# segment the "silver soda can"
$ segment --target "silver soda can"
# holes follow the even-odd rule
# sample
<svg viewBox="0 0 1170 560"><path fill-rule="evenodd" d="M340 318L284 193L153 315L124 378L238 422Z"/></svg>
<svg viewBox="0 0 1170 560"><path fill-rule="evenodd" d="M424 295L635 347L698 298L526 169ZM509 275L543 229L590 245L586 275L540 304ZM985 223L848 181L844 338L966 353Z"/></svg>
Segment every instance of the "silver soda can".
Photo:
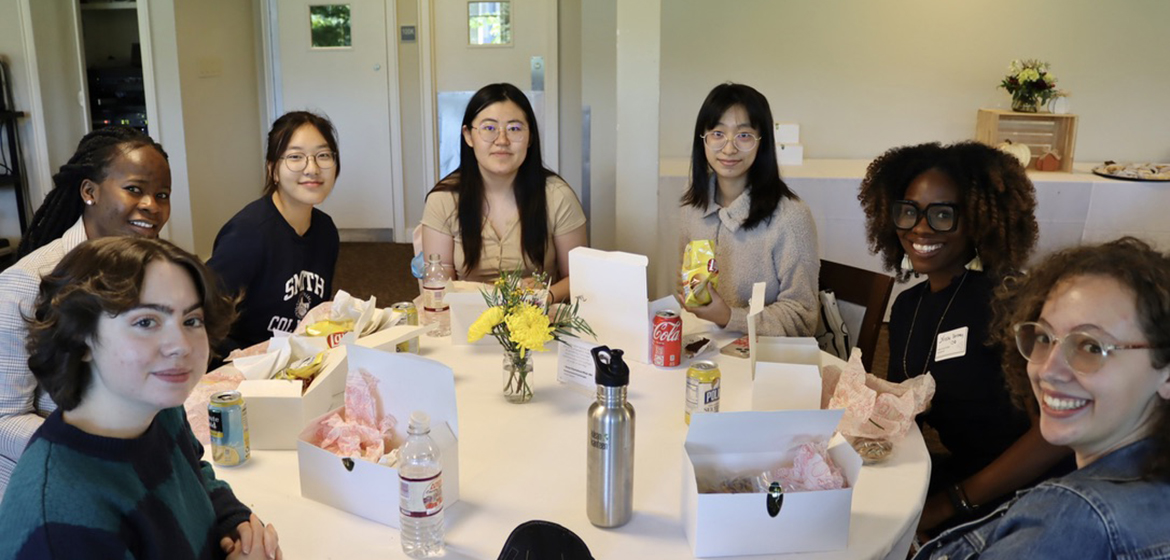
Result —
<svg viewBox="0 0 1170 560"><path fill-rule="evenodd" d="M239 391L225 391L214 394L209 400L209 428L214 464L222 466L237 466L247 461L250 456L250 447L246 408L242 395Z"/></svg>

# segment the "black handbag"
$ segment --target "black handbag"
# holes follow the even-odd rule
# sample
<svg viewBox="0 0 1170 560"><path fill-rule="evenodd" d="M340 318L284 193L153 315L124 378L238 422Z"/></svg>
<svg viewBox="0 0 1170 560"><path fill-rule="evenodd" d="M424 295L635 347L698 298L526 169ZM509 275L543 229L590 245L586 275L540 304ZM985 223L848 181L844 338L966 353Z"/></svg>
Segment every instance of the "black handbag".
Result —
<svg viewBox="0 0 1170 560"><path fill-rule="evenodd" d="M539 520L532 520L521 524L512 531L501 550L498 560L593 560L591 553L581 538L570 530L556 523Z"/></svg>

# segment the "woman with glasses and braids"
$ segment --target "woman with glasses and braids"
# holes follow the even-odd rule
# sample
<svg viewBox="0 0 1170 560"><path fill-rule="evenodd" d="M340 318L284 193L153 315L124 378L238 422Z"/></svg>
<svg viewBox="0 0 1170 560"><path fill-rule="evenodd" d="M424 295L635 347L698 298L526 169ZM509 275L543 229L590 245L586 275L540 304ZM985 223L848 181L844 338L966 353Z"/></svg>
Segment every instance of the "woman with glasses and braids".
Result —
<svg viewBox="0 0 1170 560"><path fill-rule="evenodd" d="M974 141L944 146L934 143L891 149L870 164L858 197L867 215L867 234L871 251L880 255L886 269L894 272L899 281L906 281L911 273L927 279L900 294L892 307L889 323L889 380L897 382L930 373L937 384L931 407L918 418L935 429L950 455L933 455L930 490L918 528L924 535L973 517L1008 497L1016 490L1071 467L1066 449L1054 447L1042 439L1034 415L1013 407L1002 377L1001 349L989 344L990 303L994 286L1006 275L1020 270L1035 246L1038 234L1034 188L1020 164L1008 154Z"/></svg>
<svg viewBox="0 0 1170 560"><path fill-rule="evenodd" d="M714 88L703 103L696 121L691 156L691 183L681 200L679 252L692 240L712 240L715 245L715 258L719 271L716 290L710 290L711 303L685 309L728 330L747 332L747 307L754 282L766 282L765 307L758 320L757 333L774 336L812 336L817 326L819 257L816 228L809 208L781 179L775 149L772 114L766 98L756 90L743 84L725 83Z"/></svg>
<svg viewBox="0 0 1170 560"><path fill-rule="evenodd" d="M149 137L135 129L117 126L95 130L81 139L75 152L53 177L54 186L37 211L18 248L19 261L0 274L0 494L6 485L13 468L33 433L56 407L50 395L39 386L29 369L25 340L28 333L24 318L30 316L41 280L72 249L85 241L110 236L156 237L170 216L171 174L165 151Z"/></svg>
<svg viewBox="0 0 1170 560"><path fill-rule="evenodd" d="M503 272L522 269L526 277L540 271L547 274L550 282L550 299L561 302L570 295L568 251L587 243L585 215L575 193L563 179L543 166L539 132L535 115L527 97L514 84L498 83L483 87L472 96L463 118L459 168L441 180L427 196L422 225L422 244L425 255L438 254L443 264L452 266L459 279L483 282L492 282Z"/></svg>
<svg viewBox="0 0 1170 560"><path fill-rule="evenodd" d="M1073 449L1077 471L1039 484L981 520L952 529L926 545L916 558L1170 558L1170 533L1165 530L1170 514L1170 257L1131 237L1100 245L1068 249L1049 256L1026 275L1008 279L997 292L994 336L1004 349L1006 379L1017 402L1039 409L1038 428L1046 441Z"/></svg>
<svg viewBox="0 0 1170 560"><path fill-rule="evenodd" d="M220 355L269 340L275 332L291 333L310 308L332 298L331 284L339 252L339 234L331 218L315 206L324 202L333 189L340 170L339 152L334 127L327 118L308 112L298 111L285 114L275 121L267 137L266 182L261 198L249 204L227 222L217 235L208 265L220 277L223 287L231 293L241 294L239 316L228 337L218 348Z"/></svg>

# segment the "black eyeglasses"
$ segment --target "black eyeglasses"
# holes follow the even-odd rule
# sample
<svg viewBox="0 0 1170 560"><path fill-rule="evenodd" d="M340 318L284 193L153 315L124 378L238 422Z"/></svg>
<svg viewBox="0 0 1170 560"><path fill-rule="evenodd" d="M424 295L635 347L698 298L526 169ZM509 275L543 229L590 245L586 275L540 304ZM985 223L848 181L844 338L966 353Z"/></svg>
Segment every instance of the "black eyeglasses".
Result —
<svg viewBox="0 0 1170 560"><path fill-rule="evenodd" d="M935 231L941 233L953 231L957 227L958 205L951 203L932 203L927 205L925 209L921 209L915 202L907 200L899 200L892 203L891 214L893 219L894 227L901 230L909 230L914 228L924 215L929 226Z"/></svg>
<svg viewBox="0 0 1170 560"><path fill-rule="evenodd" d="M1013 326L1017 348L1026 360L1032 363L1041 364L1046 362L1055 348L1059 347L1064 358L1072 370L1080 374L1088 375L1098 371L1113 351L1133 349L1157 349L1148 344L1111 344L1103 342L1093 335L1082 331L1073 331L1063 337L1056 337L1046 325L1035 322L1023 322Z"/></svg>

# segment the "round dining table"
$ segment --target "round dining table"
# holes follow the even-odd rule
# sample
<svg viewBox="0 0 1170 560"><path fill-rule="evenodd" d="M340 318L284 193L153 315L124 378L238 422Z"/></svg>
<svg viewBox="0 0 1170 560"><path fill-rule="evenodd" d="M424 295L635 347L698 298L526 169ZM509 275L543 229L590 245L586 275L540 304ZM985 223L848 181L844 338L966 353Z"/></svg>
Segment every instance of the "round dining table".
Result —
<svg viewBox="0 0 1170 560"><path fill-rule="evenodd" d="M557 381L557 343L548 344L549 351L536 354L531 381L535 397L527 404L509 404L502 394L502 349L496 345L453 345L450 338L421 337L420 355L447 365L454 373L458 415L460 499L445 510L446 558L496 559L511 530L527 520L542 519L563 525L581 537L596 559L674 559L694 557L684 531L680 504L687 425L684 421L686 365L666 369L631 361L628 399L636 411L635 455L632 520L622 527L606 529L593 526L586 516L586 413L594 398L586 388ZM217 477L230 483L236 495L264 521L276 526L285 559L403 559L398 530L302 497L296 451L253 451L250 460L237 467L216 467ZM905 559L926 495L931 463L920 432L915 426L884 463L863 467L854 489L847 547L832 551L748 557L753 558L863 559ZM721 411L750 410L752 377L747 359L716 353L704 356L718 362L723 375ZM734 336L713 335L716 342L729 342ZM825 354L827 363L844 363Z"/></svg>

